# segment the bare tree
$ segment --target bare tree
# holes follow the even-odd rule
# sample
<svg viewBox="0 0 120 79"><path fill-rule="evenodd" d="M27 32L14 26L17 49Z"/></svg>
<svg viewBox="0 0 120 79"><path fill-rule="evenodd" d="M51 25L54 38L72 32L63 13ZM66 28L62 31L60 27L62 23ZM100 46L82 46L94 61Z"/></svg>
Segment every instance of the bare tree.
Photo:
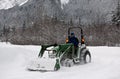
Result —
<svg viewBox="0 0 120 79"><path fill-rule="evenodd" d="M112 21L114 25L115 24L119 29L120 27L120 0L117 0L117 3L116 8L112 17Z"/></svg>

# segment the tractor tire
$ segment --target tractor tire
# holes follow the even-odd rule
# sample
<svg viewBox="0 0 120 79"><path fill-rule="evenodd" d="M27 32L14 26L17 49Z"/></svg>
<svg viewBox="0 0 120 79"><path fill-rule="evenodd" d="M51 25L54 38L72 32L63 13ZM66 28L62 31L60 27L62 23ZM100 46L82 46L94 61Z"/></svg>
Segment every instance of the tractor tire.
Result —
<svg viewBox="0 0 120 79"><path fill-rule="evenodd" d="M86 63L90 63L91 61L91 55L89 51L86 51L85 55L84 56L84 61L85 65Z"/></svg>
<svg viewBox="0 0 120 79"><path fill-rule="evenodd" d="M91 55L89 51L88 50L84 52L82 51L80 55L80 63L82 64L86 64L91 62Z"/></svg>

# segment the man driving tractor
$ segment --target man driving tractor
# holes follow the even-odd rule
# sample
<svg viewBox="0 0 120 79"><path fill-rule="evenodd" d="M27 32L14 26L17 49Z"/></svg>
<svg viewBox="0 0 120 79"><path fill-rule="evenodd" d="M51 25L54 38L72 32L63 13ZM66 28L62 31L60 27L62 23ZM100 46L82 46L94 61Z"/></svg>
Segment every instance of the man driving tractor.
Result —
<svg viewBox="0 0 120 79"><path fill-rule="evenodd" d="M74 44L75 48L78 47L79 41L77 37L76 38L74 33L71 33L71 34L66 41L66 43L70 43Z"/></svg>
<svg viewBox="0 0 120 79"><path fill-rule="evenodd" d="M73 32L72 32L68 38L67 40L66 38L66 43L70 43L74 44L74 45L75 51L74 49L75 53L76 54L77 54L77 50L79 42L78 38L77 38Z"/></svg>
<svg viewBox="0 0 120 79"><path fill-rule="evenodd" d="M71 37L70 35L68 43L73 43L75 47L78 47L79 41L77 37L76 38L74 33L71 33Z"/></svg>

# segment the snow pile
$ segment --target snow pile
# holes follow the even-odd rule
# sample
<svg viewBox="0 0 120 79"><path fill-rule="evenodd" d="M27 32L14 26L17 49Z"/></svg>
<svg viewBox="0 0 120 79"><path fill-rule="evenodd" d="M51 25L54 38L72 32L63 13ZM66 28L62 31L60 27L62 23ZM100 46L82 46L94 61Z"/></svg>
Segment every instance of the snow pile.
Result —
<svg viewBox="0 0 120 79"><path fill-rule="evenodd" d="M0 79L119 79L120 77L120 47L89 47L92 57L92 62L90 64L80 65L75 66L68 68L70 67L62 67L59 71L53 72L37 72L27 71L26 68L27 62L32 58L37 57L38 54L40 49L40 46L26 46L14 45L2 43L0 43Z"/></svg>

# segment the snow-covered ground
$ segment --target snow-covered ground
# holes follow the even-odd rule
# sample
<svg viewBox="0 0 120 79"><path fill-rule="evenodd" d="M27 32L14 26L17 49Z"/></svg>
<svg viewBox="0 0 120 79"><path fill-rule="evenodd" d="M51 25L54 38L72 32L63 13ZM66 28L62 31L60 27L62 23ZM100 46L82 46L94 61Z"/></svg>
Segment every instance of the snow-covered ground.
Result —
<svg viewBox="0 0 120 79"><path fill-rule="evenodd" d="M120 79L120 47L87 47L89 48L92 55L92 62L88 64L83 65L79 65L75 66L68 68L70 67L62 67L59 71L53 72L46 72L34 71L36 72L26 70L26 66L28 61L32 58L36 57L40 50L40 46L26 46L14 45L2 43L0 43L0 79Z"/></svg>

